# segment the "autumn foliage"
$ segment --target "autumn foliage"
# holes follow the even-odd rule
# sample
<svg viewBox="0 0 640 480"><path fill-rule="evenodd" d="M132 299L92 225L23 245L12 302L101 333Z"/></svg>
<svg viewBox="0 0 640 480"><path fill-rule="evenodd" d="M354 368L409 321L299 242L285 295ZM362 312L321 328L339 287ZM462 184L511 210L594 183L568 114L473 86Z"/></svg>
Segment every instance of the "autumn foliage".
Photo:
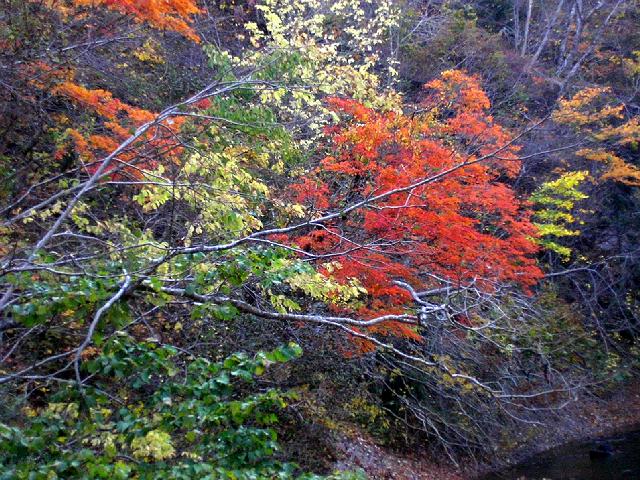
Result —
<svg viewBox="0 0 640 480"><path fill-rule="evenodd" d="M113 97L110 92L99 89L91 90L72 82L68 81L56 86L53 92L99 117L104 133L83 132L76 128L67 128L67 134L73 141L75 150L84 162L89 173L95 172L100 164L101 156L111 153L124 141L135 133L136 128L155 119L155 113L129 105ZM120 157L121 164L111 165L108 170L119 169L135 178L142 178L144 171L158 167L160 157L166 162L177 158L182 150L175 148L175 135L184 121L180 117L165 122L145 135L145 148L146 152L143 156L137 149L123 153ZM64 149L59 149L57 155L64 155Z"/></svg>
<svg viewBox="0 0 640 480"><path fill-rule="evenodd" d="M190 25L192 17L201 12L194 0L77 0L73 2L50 2L52 7L67 15L72 13L79 14L78 9L85 7L101 7L130 16L137 22L147 22L156 29L176 31L192 41L199 42L199 38Z"/></svg>
<svg viewBox="0 0 640 480"><path fill-rule="evenodd" d="M533 256L538 249L531 239L537 232L530 219L530 213L507 183L518 171L517 148L506 130L495 123L487 112L490 105L476 78L459 71L450 71L426 85L428 95L419 112L412 115L393 112L377 112L353 100L333 98L328 102L344 120L340 127L330 130L332 153L324 158L311 175L295 187L295 200L318 211L316 215L339 210L347 205L368 200L368 204L359 212L351 215L339 226L314 230L293 240L303 249L319 254L343 252L338 258L343 267L332 274L343 279L357 277L368 291L368 299L358 312L366 317L387 313L400 313L411 300L408 290L393 282L401 279L419 290L448 282L455 286L475 284L478 288L492 290L497 284L510 283L529 289L542 277ZM398 324L383 324L374 330L417 337L414 329Z"/></svg>
<svg viewBox="0 0 640 480"><path fill-rule="evenodd" d="M99 168L102 158L115 150L141 126L155 120L157 113L130 105L113 96L110 91L103 89L91 89L84 86L75 79L76 71L74 67L52 64L39 60L24 64L20 72L28 80L29 84L44 94L51 94L70 103L78 110L84 113L77 125L68 116L61 116L58 120L64 130L53 157L58 161L72 152L87 173L92 174ZM125 15L137 22L146 22L153 28L178 32L194 42L200 41L191 27L193 16L201 12L193 0L82 0L75 2L48 2L44 5L69 22L72 17L81 22L89 18L86 9L102 8ZM118 171L110 175L112 179L126 177L141 180L147 171L157 168L161 163L166 164L177 160L182 150L176 147L175 135L180 131L184 119L178 117L166 121L149 130L135 145L120 154L115 162L108 167L107 171Z"/></svg>
<svg viewBox="0 0 640 480"><path fill-rule="evenodd" d="M631 186L640 186L640 168L632 163L628 162L624 157L631 157L637 151L640 140L640 117L625 115L625 105L612 99L612 90L607 87L594 87L580 90L570 98L561 99L553 117L557 123L569 126L576 132L586 136L589 141L590 145L579 150L577 154L589 160L596 162L605 167L604 171L600 177L604 180L610 180Z"/></svg>
<svg viewBox="0 0 640 480"><path fill-rule="evenodd" d="M394 458L418 459L423 473L427 453L472 475L474 465L494 465L527 447L557 417L559 407L610 393L637 374L640 358L639 142L640 44L628 31L640 14L629 0L510 2L508 16L492 7L497 2L403 2L394 0L7 0L0 9L0 177L0 404L0 479L65 478L251 478L363 480L359 472L321 476L302 472L349 467L340 453L356 439L394 446ZM397 477L395 459L384 473L369 461L371 478ZM304 451L300 464L282 463ZM279 451L277 433L288 443Z"/></svg>

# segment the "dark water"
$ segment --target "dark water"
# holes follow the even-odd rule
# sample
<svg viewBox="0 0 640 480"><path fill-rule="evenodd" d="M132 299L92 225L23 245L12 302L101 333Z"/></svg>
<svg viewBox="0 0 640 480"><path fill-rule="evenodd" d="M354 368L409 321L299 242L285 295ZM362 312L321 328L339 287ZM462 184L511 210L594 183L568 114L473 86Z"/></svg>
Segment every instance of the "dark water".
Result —
<svg viewBox="0 0 640 480"><path fill-rule="evenodd" d="M514 480L518 479L535 480L549 479L558 480L640 480L640 430L616 437L585 443L567 445L553 449L535 456L521 464L502 472L485 477L483 480ZM611 455L605 458L594 459L590 458L590 451L594 449L599 445L605 445L613 450Z"/></svg>

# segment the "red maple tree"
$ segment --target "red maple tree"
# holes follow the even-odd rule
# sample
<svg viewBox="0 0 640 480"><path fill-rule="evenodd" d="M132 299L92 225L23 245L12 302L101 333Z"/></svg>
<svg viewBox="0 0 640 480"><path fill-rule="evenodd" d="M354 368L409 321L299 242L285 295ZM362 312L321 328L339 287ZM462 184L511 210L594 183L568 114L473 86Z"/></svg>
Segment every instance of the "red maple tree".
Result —
<svg viewBox="0 0 640 480"><path fill-rule="evenodd" d="M41 60L35 60L24 64L20 72L30 86L68 101L80 110L94 117L92 123L83 119L76 125L66 116L60 116L57 123L66 127L54 154L55 159L65 157L71 144L81 163L81 168L91 175L101 166L104 157L114 151L143 125L154 122L158 114L126 103L116 98L109 90L88 88L77 82L76 77L81 77L81 66L51 63ZM68 24L73 20L90 27L96 16L87 15L87 11L96 8L107 9L129 17L136 22L145 22L155 29L176 31L192 41L199 42L199 38L191 27L194 15L201 13L194 0L82 0L73 2L45 2L44 7L54 15L60 15ZM145 171L155 169L162 162L176 162L182 151L175 137L184 123L184 118L174 117L160 122L139 138L136 144L119 154L117 160L108 166L105 173L114 170L109 178L131 177L138 180L143 177Z"/></svg>
<svg viewBox="0 0 640 480"><path fill-rule="evenodd" d="M302 249L315 254L336 254L342 268L331 272L338 279L358 278L369 293L358 313L367 319L387 313L401 313L412 300L408 290L397 283L400 279L417 290L433 288L444 283L459 286L473 284L481 289L492 290L499 284L514 284L528 291L542 276L533 256L538 249L531 239L536 233L526 203L517 198L509 182L519 171L518 150L510 134L489 116L490 103L477 78L458 71L449 71L426 85L428 94L419 111L411 115L393 112L379 113L351 99L331 98L328 103L345 119L341 126L328 129L332 151L312 173L294 187L294 199L314 210L316 218L357 203L362 205L342 216L339 223L334 219L290 240ZM396 322L384 322L371 328L375 332L420 338L415 328Z"/></svg>

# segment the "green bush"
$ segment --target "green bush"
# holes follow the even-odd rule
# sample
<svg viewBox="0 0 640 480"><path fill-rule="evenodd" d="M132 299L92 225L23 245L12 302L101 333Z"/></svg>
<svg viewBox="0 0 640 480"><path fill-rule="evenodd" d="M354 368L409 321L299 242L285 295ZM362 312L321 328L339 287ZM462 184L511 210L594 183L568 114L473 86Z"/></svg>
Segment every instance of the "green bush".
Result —
<svg viewBox="0 0 640 480"><path fill-rule="evenodd" d="M73 381L48 396L46 406L36 409L29 406L22 409L22 416L10 425L0 423L0 479L176 479L349 479L362 478L359 474L340 473L327 477L299 473L295 464L279 462L273 455L278 451L277 436L273 426L279 421L276 412L284 407L293 395L273 389L259 389L254 380L271 364L286 362L300 355L302 350L295 344L286 345L269 352L260 352L253 357L235 353L221 362L213 363L203 358L195 358L172 347L150 342L137 342L122 333L106 342L99 355L85 363L84 367L91 376L92 384L80 389Z"/></svg>

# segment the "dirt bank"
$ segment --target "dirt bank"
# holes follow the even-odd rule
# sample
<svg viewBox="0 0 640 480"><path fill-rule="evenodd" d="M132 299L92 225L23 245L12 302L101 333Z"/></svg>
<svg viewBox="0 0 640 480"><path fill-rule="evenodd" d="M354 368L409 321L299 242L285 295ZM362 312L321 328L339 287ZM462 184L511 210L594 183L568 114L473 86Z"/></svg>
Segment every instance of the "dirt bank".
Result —
<svg viewBox="0 0 640 480"><path fill-rule="evenodd" d="M336 447L343 457L336 465L337 469L344 470L363 469L371 480L465 480L464 476L452 468L429 461L424 455L402 455L376 445L372 439L364 435L355 435L341 440Z"/></svg>
<svg viewBox="0 0 640 480"><path fill-rule="evenodd" d="M437 462L430 459L423 453L417 452L403 455L379 446L370 438L365 435L353 435L340 441L336 446L342 457L336 464L337 469L363 469L374 480L470 480L485 474L492 470L518 463L545 450L575 441L586 441L600 437L610 436L632 430L640 429L640 382L636 382L604 397L584 396L566 407L556 415L549 419L548 425L543 428L524 428L512 437L513 445L509 451L502 452L503 462L483 465L468 471L461 471L452 466L449 461Z"/></svg>

